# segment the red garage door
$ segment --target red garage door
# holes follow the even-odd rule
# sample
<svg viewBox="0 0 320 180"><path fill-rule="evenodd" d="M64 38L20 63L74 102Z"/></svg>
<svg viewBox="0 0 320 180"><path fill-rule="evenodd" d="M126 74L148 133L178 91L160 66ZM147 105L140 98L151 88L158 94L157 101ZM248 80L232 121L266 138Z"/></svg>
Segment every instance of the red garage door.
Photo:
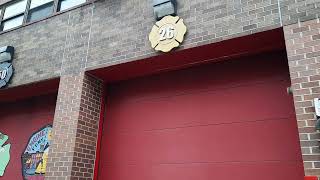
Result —
<svg viewBox="0 0 320 180"><path fill-rule="evenodd" d="M21 156L25 149L28 143L29 138L36 132L40 129L48 125L48 124L52 124L53 120L56 100L56 94L50 95L41 96L15 102L0 103L0 132L5 134L9 136L9 139L7 143L11 143L10 156L10 160L3 177L0 177L0 180L23 180L22 171Z"/></svg>
<svg viewBox="0 0 320 180"><path fill-rule="evenodd" d="M279 53L198 66L187 69L120 82L110 85L107 91L107 100L100 159L99 176L101 180L228 180L234 179L243 180L302 180L304 175L292 96L288 95L286 89L290 84L285 55Z"/></svg>

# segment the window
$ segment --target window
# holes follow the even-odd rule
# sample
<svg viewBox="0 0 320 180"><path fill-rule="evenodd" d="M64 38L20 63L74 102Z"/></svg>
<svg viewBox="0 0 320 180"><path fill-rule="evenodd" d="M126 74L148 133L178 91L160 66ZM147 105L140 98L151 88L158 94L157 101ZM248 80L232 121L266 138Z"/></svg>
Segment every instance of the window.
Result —
<svg viewBox="0 0 320 180"><path fill-rule="evenodd" d="M59 3L59 11L62 11L78 5L82 4L86 2L86 0L60 0Z"/></svg>
<svg viewBox="0 0 320 180"><path fill-rule="evenodd" d="M49 16L53 14L57 11L62 11L79 5L84 3L89 0L15 0L17 1L10 2L0 7L0 31L5 31L22 25L29 22L40 20Z"/></svg>
<svg viewBox="0 0 320 180"><path fill-rule="evenodd" d="M25 11L27 3L27 0L21 0L23 1L19 1L13 4L7 6L5 10L3 19L7 19L14 16L21 14L23 14Z"/></svg>
<svg viewBox="0 0 320 180"><path fill-rule="evenodd" d="M23 24L23 20L24 16L22 15L20 16L19 16L15 18L4 21L3 21L2 25L2 29L3 31L14 28L15 27L19 26Z"/></svg>
<svg viewBox="0 0 320 180"><path fill-rule="evenodd" d="M27 0L21 0L23 1L18 1L14 3L9 5L4 9L4 13L3 18L1 25L3 31L16 27L22 25L24 17L24 13L26 8L27 2Z"/></svg>
<svg viewBox="0 0 320 180"><path fill-rule="evenodd" d="M54 9L54 1L52 0L31 0L30 6L30 10L29 11L27 20L28 22L42 19L49 16L53 13Z"/></svg>

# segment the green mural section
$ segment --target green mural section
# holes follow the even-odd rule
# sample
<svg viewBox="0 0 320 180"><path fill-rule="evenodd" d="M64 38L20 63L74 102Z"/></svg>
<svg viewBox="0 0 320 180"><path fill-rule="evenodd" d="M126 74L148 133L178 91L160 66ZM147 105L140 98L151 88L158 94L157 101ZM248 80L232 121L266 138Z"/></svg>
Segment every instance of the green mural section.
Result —
<svg viewBox="0 0 320 180"><path fill-rule="evenodd" d="M10 149L11 145L9 144L4 145L9 138L7 135L3 134L0 131L0 177L4 175L5 170L10 160Z"/></svg>

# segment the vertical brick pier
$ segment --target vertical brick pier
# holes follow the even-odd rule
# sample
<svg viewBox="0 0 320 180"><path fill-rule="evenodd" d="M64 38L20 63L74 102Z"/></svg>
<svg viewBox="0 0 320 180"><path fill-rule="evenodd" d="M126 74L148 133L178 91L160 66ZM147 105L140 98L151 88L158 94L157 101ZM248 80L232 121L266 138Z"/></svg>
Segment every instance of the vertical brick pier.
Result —
<svg viewBox="0 0 320 180"><path fill-rule="evenodd" d="M47 167L46 179L51 180L78 180L76 179L86 180L93 179L97 139L102 93L103 83L99 80L84 73L80 73L78 74L66 75L61 77L57 103L53 127L53 141L50 149Z"/></svg>
<svg viewBox="0 0 320 180"><path fill-rule="evenodd" d="M292 86L298 123L301 147L304 164L306 179L312 179L317 176L320 176L320 149L319 147L320 133L316 132L315 127L316 118L315 115L315 110L313 100L315 98L320 97L320 19L314 19L312 20L306 21L284 26L284 30L287 49L290 73L292 81Z"/></svg>

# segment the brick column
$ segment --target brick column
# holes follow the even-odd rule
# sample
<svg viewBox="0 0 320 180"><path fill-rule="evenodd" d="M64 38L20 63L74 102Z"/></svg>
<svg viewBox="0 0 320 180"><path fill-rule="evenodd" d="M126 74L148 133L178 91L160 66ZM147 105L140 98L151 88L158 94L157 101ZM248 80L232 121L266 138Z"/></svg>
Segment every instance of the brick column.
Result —
<svg viewBox="0 0 320 180"><path fill-rule="evenodd" d="M46 179L62 180L77 179L86 180L93 179L95 156L98 130L102 91L103 85L101 81L84 73L73 75L66 75L61 77L59 91L57 100L56 109L53 126L53 140L49 152L47 167Z"/></svg>
<svg viewBox="0 0 320 180"><path fill-rule="evenodd" d="M315 111L313 102L313 98L320 97L320 87L319 83L320 79L320 23L319 19L311 20L290 25L284 27L285 38L286 42L289 64L291 78L296 111L299 130L302 153L305 171L306 176L316 176L320 177L320 151L319 146L320 134L316 132L315 127L316 118L315 115Z"/></svg>

